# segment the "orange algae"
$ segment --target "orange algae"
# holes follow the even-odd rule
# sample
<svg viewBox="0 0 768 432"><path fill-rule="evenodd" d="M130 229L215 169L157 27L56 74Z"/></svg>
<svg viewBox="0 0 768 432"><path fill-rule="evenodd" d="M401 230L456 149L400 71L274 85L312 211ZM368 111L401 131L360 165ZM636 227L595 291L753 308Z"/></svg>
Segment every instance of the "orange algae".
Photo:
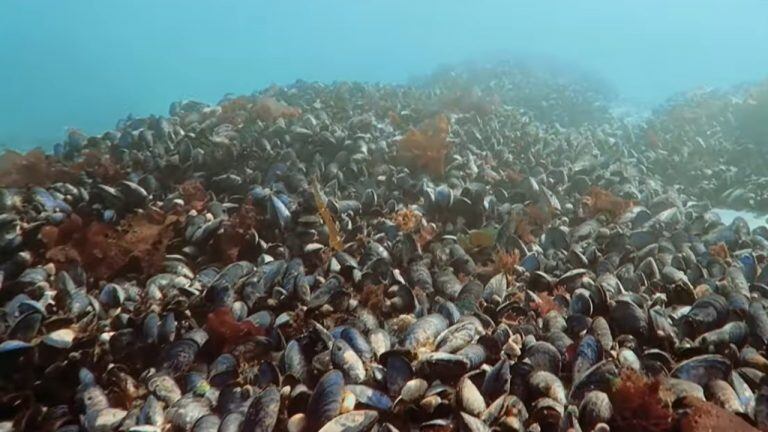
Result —
<svg viewBox="0 0 768 432"><path fill-rule="evenodd" d="M518 250L514 250L511 252L506 252L502 250L497 250L494 256L494 265L497 271L504 273L509 276L515 275L514 274L520 258L520 254Z"/></svg>
<svg viewBox="0 0 768 432"><path fill-rule="evenodd" d="M313 183L313 194L315 203L319 213L328 231L329 237L329 246L337 251L341 251L343 248L343 243L334 219L327 207L323 196L316 179Z"/></svg>
<svg viewBox="0 0 768 432"><path fill-rule="evenodd" d="M241 96L243 97L234 98L220 104L222 111L221 117L222 122L236 125L240 125L258 120L271 123L281 118L293 118L298 117L301 113L301 109L289 105L270 96L264 96L256 98L249 96Z"/></svg>
<svg viewBox="0 0 768 432"><path fill-rule="evenodd" d="M614 411L610 426L612 430L619 430L627 432L663 432L672 430L672 411L664 402L659 393L661 382L657 379L650 379L633 370L627 369L622 372L618 382L609 395Z"/></svg>
<svg viewBox="0 0 768 432"><path fill-rule="evenodd" d="M412 209L408 208L398 211L393 217L393 222L399 227L401 231L406 232L414 232L417 228L421 227L422 219L422 215L418 212Z"/></svg>
<svg viewBox="0 0 768 432"><path fill-rule="evenodd" d="M596 186L593 186L589 191L582 201L589 215L593 217L601 213L604 213L615 219L619 217L635 205L631 200L625 200L616 196L610 192Z"/></svg>
<svg viewBox="0 0 768 432"><path fill-rule="evenodd" d="M446 156L453 146L448 140L450 129L450 122L445 115L440 115L425 122L417 129L411 129L398 143L398 156L405 165L413 169L420 170L432 176L439 177L444 176Z"/></svg>
<svg viewBox="0 0 768 432"><path fill-rule="evenodd" d="M709 252L711 256L719 258L723 260L726 260L730 258L729 252L727 246L722 242L718 243L709 247Z"/></svg>
<svg viewBox="0 0 768 432"><path fill-rule="evenodd" d="M74 181L78 174L58 161L47 155L40 149L34 149L24 154L7 149L0 157L0 186L9 187L46 186L61 181Z"/></svg>
<svg viewBox="0 0 768 432"><path fill-rule="evenodd" d="M563 307L558 303L554 300L555 296L546 292L536 293L540 301L531 304L531 309L538 311L539 315L543 317L551 311L555 311L564 312Z"/></svg>

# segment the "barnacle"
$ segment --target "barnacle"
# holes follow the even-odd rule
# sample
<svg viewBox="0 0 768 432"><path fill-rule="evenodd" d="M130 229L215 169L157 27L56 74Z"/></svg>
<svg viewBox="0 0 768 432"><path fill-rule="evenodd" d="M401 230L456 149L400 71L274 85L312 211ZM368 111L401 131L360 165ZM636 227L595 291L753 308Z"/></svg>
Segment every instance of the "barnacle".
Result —
<svg viewBox="0 0 768 432"><path fill-rule="evenodd" d="M313 183L313 194L315 203L319 213L328 231L329 237L329 245L335 250L340 252L343 248L343 243L333 217L327 207L319 186L316 180Z"/></svg>
<svg viewBox="0 0 768 432"><path fill-rule="evenodd" d="M582 201L586 209L592 217L604 212L615 219L634 206L633 202L629 200L625 200L616 196L610 192L593 185L589 192Z"/></svg>
<svg viewBox="0 0 768 432"><path fill-rule="evenodd" d="M411 129L403 138L398 141L398 156L403 163L413 169L422 170L431 176L442 177L445 169L445 157L452 148L452 144L448 140L450 129L450 123L446 115L440 115L425 122L417 129Z"/></svg>
<svg viewBox="0 0 768 432"><path fill-rule="evenodd" d="M641 432L648 431L657 432L668 431L672 429L672 411L663 401L659 393L660 381L656 379L650 379L633 370L627 369L622 372L617 383L609 394L610 399L613 406L613 416L611 420L611 429L629 432Z"/></svg>

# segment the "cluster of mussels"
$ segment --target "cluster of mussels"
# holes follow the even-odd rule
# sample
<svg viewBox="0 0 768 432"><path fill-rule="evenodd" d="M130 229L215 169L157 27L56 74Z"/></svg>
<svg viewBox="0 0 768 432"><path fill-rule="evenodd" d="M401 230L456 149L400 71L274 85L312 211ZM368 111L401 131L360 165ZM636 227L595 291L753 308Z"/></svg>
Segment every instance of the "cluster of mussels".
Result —
<svg viewBox="0 0 768 432"><path fill-rule="evenodd" d="M441 110L431 90L344 83L325 85L300 82L249 96L229 98L213 106L187 101L173 104L168 117L128 118L100 137L71 132L54 153L5 154L0 169L0 431L292 431L645 431L752 430L768 428L768 314L768 228L748 226L741 218L724 225L710 207L648 170L646 156L628 144L632 130L610 123L567 129L535 121L522 110L500 104L481 110L458 103Z"/></svg>
<svg viewBox="0 0 768 432"><path fill-rule="evenodd" d="M714 89L686 94L672 98L659 108L653 116L645 122L644 129L639 135L646 144L649 169L659 173L668 181L677 183L722 206L763 212L768 211L768 182L763 168L768 161L764 152L768 130L768 79L756 84L728 91ZM685 166L685 171L675 168Z"/></svg>

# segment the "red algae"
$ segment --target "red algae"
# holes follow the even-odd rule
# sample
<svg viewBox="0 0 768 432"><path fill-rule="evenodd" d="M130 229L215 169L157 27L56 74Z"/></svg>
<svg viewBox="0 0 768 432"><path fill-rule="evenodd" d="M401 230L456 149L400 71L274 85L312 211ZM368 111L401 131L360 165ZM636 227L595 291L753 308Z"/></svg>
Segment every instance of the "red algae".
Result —
<svg viewBox="0 0 768 432"><path fill-rule="evenodd" d="M264 330L248 320L239 322L235 320L231 310L227 307L222 307L216 309L207 315L207 327L210 335L213 340L223 345L225 351L242 344L256 337L262 336L265 334Z"/></svg>
<svg viewBox="0 0 768 432"><path fill-rule="evenodd" d="M757 432L758 430L743 419L735 414L709 402L703 401L694 397L684 397L681 402L685 407L685 411L682 415L679 422L679 432L721 431L736 432Z"/></svg>
<svg viewBox="0 0 768 432"><path fill-rule="evenodd" d="M50 228L46 227L43 241L47 245L46 258L58 262L76 262L82 265L95 281L104 280L114 275L132 261L136 264L135 269L143 276L148 276L160 270L167 246L174 234L174 226L179 219L175 216L166 216L166 214L145 212L127 216L119 227L95 221L85 224L77 215L72 215L59 227Z"/></svg>
<svg viewBox="0 0 768 432"><path fill-rule="evenodd" d="M614 413L611 422L611 429L627 432L664 432L672 430L673 425L671 409L665 404L659 393L661 382L657 379L650 379L633 370L627 369L621 373L618 383L609 394Z"/></svg>

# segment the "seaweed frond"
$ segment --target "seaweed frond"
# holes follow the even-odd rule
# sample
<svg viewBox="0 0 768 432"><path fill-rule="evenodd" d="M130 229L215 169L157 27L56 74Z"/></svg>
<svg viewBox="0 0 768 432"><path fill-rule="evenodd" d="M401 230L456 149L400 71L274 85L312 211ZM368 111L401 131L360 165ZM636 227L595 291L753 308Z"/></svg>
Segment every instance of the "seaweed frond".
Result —
<svg viewBox="0 0 768 432"><path fill-rule="evenodd" d="M459 244L467 251L490 247L494 245L498 233L498 229L494 227L486 227L479 229L471 230L466 234L460 234L458 237Z"/></svg>
<svg viewBox="0 0 768 432"><path fill-rule="evenodd" d="M416 210L409 208L405 208L395 213L392 219L402 232L415 232L422 224L422 215Z"/></svg>
<svg viewBox="0 0 768 432"><path fill-rule="evenodd" d="M208 198L206 191L200 182L196 180L188 180L180 185L178 188L179 192L182 196L186 205L197 211L201 211L207 202Z"/></svg>
<svg viewBox="0 0 768 432"><path fill-rule="evenodd" d="M215 341L224 345L224 352L251 339L265 334L264 329L257 326L250 320L236 321L231 310L227 307L221 307L208 314L207 321L208 332Z"/></svg>
<svg viewBox="0 0 768 432"><path fill-rule="evenodd" d="M293 118L297 117L301 114L301 110L298 108L290 106L272 97L260 97L254 105L253 110L255 117L263 121L269 122L273 122L279 118Z"/></svg>
<svg viewBox="0 0 768 432"><path fill-rule="evenodd" d="M96 281L108 279L133 262L131 269L143 276L154 274L161 269L167 247L174 234L173 226L179 219L175 216L167 216L160 212L145 212L131 215L125 218L119 227L114 226L95 221L86 224L74 214L58 227L48 228L42 233L41 238L46 247L46 257L57 262L76 262L81 264Z"/></svg>
<svg viewBox="0 0 768 432"><path fill-rule="evenodd" d="M417 129L411 129L403 138L398 141L398 156L403 163L413 169L421 170L432 176L440 177L444 175L445 165L445 157L452 148L452 144L448 140L450 129L450 122L445 115L440 115L425 122Z"/></svg>
<svg viewBox="0 0 768 432"><path fill-rule="evenodd" d="M650 379L633 370L627 369L622 372L618 382L609 394L614 411L610 426L612 430L619 430L625 432L663 432L670 431L673 426L671 408L666 405L659 394L660 384L659 379Z"/></svg>
<svg viewBox="0 0 768 432"><path fill-rule="evenodd" d="M541 317L545 316L551 311L557 311L563 314L564 310L563 306L554 300L555 296L546 292L537 293L539 300L538 302L534 302L530 304L531 310L538 312Z"/></svg>
<svg viewBox="0 0 768 432"><path fill-rule="evenodd" d="M438 233L438 229L434 223L423 223L416 238L417 242L422 248L426 246Z"/></svg>
<svg viewBox="0 0 768 432"><path fill-rule="evenodd" d="M711 431L746 432L756 432L757 430L742 417L711 402L701 400L692 396L685 396L678 401L675 405L680 407L678 413L680 418L678 429L682 432Z"/></svg>
<svg viewBox="0 0 768 432"><path fill-rule="evenodd" d="M9 187L46 186L59 181L70 182L76 180L78 174L53 158L46 155L41 149L34 149L24 154L11 150L6 150L0 157L0 186Z"/></svg>
<svg viewBox="0 0 768 432"><path fill-rule="evenodd" d="M520 254L518 250L514 250L511 252L506 252L500 249L496 251L494 258L494 265L497 271L505 273L509 277L513 276L520 259Z"/></svg>
<svg viewBox="0 0 768 432"><path fill-rule="evenodd" d="M709 254L713 257L719 258L724 261L728 260L730 257L729 251L725 243L721 242L716 244L709 247Z"/></svg>
<svg viewBox="0 0 768 432"><path fill-rule="evenodd" d="M254 244L253 240L256 236L256 231L263 216L249 198L249 200L241 205L238 209L223 226L220 233L214 240L214 245L218 253L213 254L221 260L223 264L229 264L240 259L246 259L243 257L252 251Z"/></svg>
<svg viewBox="0 0 768 432"><path fill-rule="evenodd" d="M329 246L337 251L342 251L344 246L334 219L327 207L326 203L319 186L316 180L313 181L312 189L315 203L319 213L328 231L329 237Z"/></svg>
<svg viewBox="0 0 768 432"><path fill-rule="evenodd" d="M359 303L364 306L373 311L381 311L386 300L385 297L385 292L387 288L385 285L379 285L367 284L363 289L360 295Z"/></svg>
<svg viewBox="0 0 768 432"><path fill-rule="evenodd" d="M294 107L282 102L271 96L264 96L256 98L252 96L240 96L242 97L233 98L220 103L221 112L220 119L221 123L227 123L235 126L239 126L256 120L271 123L281 118L294 118L301 115L301 109Z"/></svg>
<svg viewBox="0 0 768 432"><path fill-rule="evenodd" d="M536 237L533 235L531 226L526 219L521 219L517 224L515 228L515 235L526 244L530 244L536 242Z"/></svg>
<svg viewBox="0 0 768 432"><path fill-rule="evenodd" d="M125 173L122 169L109 154L94 150L86 150L82 152L82 159L76 163L72 165L72 172L84 172L93 178L105 183L113 184L122 180L125 178Z"/></svg>
<svg viewBox="0 0 768 432"><path fill-rule="evenodd" d="M616 196L612 193L596 186L593 186L587 195L583 198L582 202L589 215L593 217L601 213L608 214L611 218L616 219L634 206L633 202Z"/></svg>

